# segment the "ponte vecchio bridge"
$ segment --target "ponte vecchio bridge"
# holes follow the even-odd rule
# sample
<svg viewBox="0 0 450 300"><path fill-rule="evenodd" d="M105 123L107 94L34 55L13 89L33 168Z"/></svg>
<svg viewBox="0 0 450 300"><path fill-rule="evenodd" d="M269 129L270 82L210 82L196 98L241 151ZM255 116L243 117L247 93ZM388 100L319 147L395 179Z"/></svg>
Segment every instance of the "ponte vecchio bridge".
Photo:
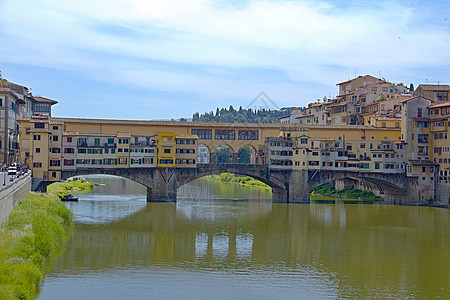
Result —
<svg viewBox="0 0 450 300"><path fill-rule="evenodd" d="M415 178L408 178L402 174L388 174L371 172L349 171L271 169L267 164L261 164L258 158L251 164L237 164L236 160L239 149L245 146L250 146L256 153L264 143L266 137L275 137L280 135L280 124L218 123L206 123L184 122L115 120L94 119L51 118L52 124L63 124L65 132L77 132L85 134L104 135L116 135L127 132L129 136L150 136L155 135L159 132L173 132L177 137L198 136L198 145L202 145L208 148L212 158L217 149L223 146L228 146L232 151L233 159L231 163L218 163L200 164L190 167L168 167L156 166L152 167L120 166L114 166L95 168L88 165L67 168L63 166L57 166L60 177L52 181L62 180L76 175L99 174L110 174L127 178L142 184L147 187L147 201L176 201L178 188L191 181L207 175L228 172L249 176L262 181L272 187L273 202L307 203L310 199L310 190L318 185L329 182L337 182L344 186L349 183L376 191L390 202L395 202L406 194L411 195L412 202L420 202L416 189ZM59 155L53 152L47 156ZM64 160L64 154L61 154L60 160ZM52 171L50 162L49 173ZM59 147L64 148L60 142Z"/></svg>

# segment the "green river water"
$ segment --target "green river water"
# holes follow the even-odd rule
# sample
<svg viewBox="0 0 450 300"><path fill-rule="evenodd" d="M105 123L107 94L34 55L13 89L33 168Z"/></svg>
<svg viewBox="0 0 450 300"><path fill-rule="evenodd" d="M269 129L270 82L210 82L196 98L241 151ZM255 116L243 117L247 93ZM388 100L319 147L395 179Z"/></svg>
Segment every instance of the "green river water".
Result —
<svg viewBox="0 0 450 300"><path fill-rule="evenodd" d="M75 215L76 230L63 255L58 259L42 285L39 299L311 299L413 299L450 298L450 210L441 208L394 206L375 204L272 204L270 190L199 180L180 188L178 203L147 203L145 197L146 190L138 184L121 178L98 176L89 179L107 185L81 195L79 203L66 203Z"/></svg>

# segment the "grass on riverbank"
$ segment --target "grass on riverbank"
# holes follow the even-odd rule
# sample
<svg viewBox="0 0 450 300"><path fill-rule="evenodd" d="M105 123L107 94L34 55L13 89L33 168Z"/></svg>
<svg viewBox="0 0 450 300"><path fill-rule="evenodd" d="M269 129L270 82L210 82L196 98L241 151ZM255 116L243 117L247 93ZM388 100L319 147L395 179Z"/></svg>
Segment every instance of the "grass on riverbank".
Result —
<svg viewBox="0 0 450 300"><path fill-rule="evenodd" d="M77 180L72 182L55 183L48 187L48 193L29 193L11 213L8 219L2 226L0 233L0 291L1 299L34 299L39 294L39 284L51 269L54 261L64 250L66 240L71 236L73 229L73 213L59 200L58 195L66 193L70 190L77 192L92 189L92 184L86 181Z"/></svg>
<svg viewBox="0 0 450 300"><path fill-rule="evenodd" d="M205 176L206 180L227 182L253 186L266 188L270 188L268 185L260 181L248 176L237 176L233 173L222 173L218 175L211 175Z"/></svg>
<svg viewBox="0 0 450 300"><path fill-rule="evenodd" d="M62 196L68 194L69 192L73 193L77 193L90 191L94 188L94 184L93 184L86 180L82 178L74 178L74 179L63 182L57 182L52 184L47 187L47 192L53 194Z"/></svg>
<svg viewBox="0 0 450 300"><path fill-rule="evenodd" d="M321 198L326 197L333 198L333 196L339 197L341 201L348 200L358 200L362 199L377 200L381 200L382 198L369 191L366 191L354 189L345 189L340 191L336 190L333 184L327 183L315 188L311 192L311 199L313 200L314 197L318 197L319 194Z"/></svg>

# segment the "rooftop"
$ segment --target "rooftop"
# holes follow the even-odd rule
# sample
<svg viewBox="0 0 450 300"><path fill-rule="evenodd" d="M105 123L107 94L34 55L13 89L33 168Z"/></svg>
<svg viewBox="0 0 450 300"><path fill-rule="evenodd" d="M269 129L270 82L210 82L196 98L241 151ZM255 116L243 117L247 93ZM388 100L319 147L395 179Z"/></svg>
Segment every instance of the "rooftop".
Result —
<svg viewBox="0 0 450 300"><path fill-rule="evenodd" d="M58 102L58 101L43 97L33 97L33 99L34 99L38 102L43 103L47 103L51 104L51 105L59 103Z"/></svg>

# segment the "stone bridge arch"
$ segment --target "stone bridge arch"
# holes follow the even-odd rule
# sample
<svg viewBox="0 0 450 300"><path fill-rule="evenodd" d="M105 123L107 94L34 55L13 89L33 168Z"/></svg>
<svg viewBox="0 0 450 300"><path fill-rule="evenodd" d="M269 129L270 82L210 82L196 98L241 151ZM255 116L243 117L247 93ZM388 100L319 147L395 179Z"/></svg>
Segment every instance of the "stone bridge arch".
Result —
<svg viewBox="0 0 450 300"><path fill-rule="evenodd" d="M270 171L267 166L257 165L253 165L249 169L249 165L239 164L206 164L204 165L197 165L197 168L141 168L105 169L88 169L72 171L62 171L61 180L69 178L69 177L96 174L102 174L113 175L129 179L143 185L147 188L147 201L162 202L171 202L176 201L178 188L187 183L207 175L217 174L228 172L252 177L265 183L272 188L272 198L274 202L287 202L287 187L286 182L289 182L290 172Z"/></svg>
<svg viewBox="0 0 450 300"><path fill-rule="evenodd" d="M351 187L363 190L373 191L376 195L381 196L387 200L391 200L394 202L400 197L406 195L408 190L408 179L402 174L392 174L368 172L346 171L332 171L323 170L319 171L310 171L308 183L311 190L323 184L330 183L334 183L337 190L338 189L351 188Z"/></svg>
<svg viewBox="0 0 450 300"><path fill-rule="evenodd" d="M271 172L267 166L257 165L252 165L250 169L248 165L242 164L215 164L213 165L205 165L199 166L195 169L181 169L179 176L179 186L182 186L192 181L208 175L217 175L221 173L232 173L240 175L249 176L258 180L266 184L272 188L272 197L274 202L286 202L286 184L289 180L290 172L281 172L279 171Z"/></svg>

